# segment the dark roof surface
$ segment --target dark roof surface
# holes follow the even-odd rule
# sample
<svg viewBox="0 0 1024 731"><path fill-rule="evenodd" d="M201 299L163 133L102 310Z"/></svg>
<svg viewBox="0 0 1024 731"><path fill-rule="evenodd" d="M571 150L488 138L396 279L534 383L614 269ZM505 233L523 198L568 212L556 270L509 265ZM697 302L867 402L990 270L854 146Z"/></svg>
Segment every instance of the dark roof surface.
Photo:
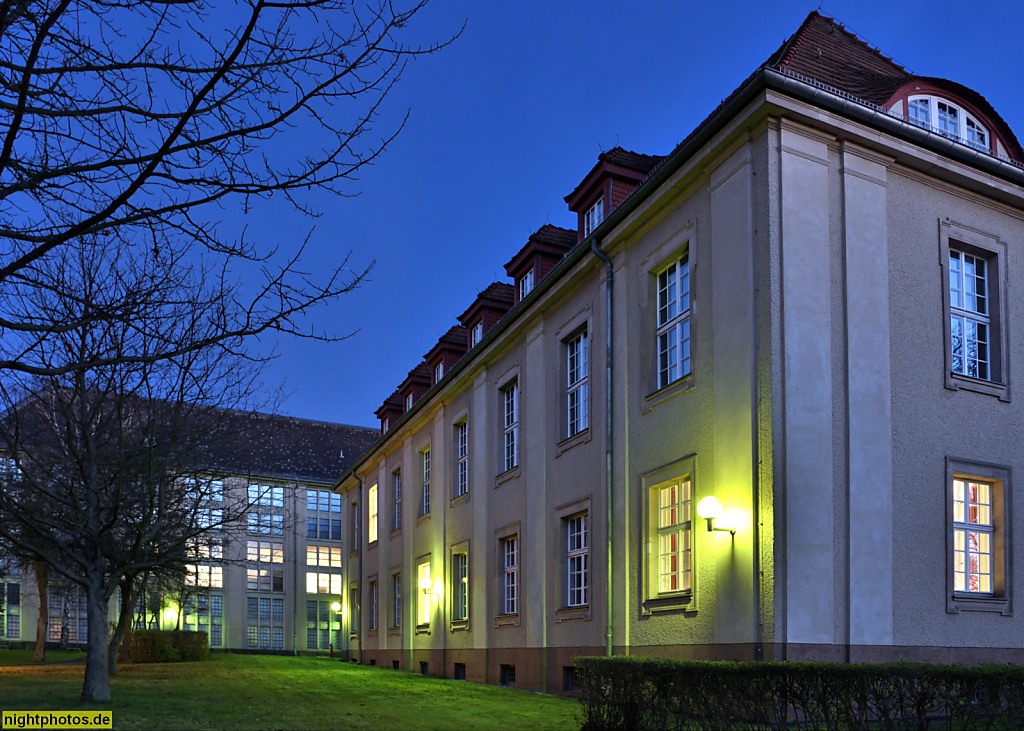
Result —
<svg viewBox="0 0 1024 731"><path fill-rule="evenodd" d="M664 158L658 155L648 155L627 150L617 146L609 150L601 153L597 156L599 160L618 166L627 168L645 174Z"/></svg>
<svg viewBox="0 0 1024 731"><path fill-rule="evenodd" d="M208 447L208 461L204 460L203 468L230 474L331 483L346 471L379 438L379 429L307 420L293 417L261 414L233 413L225 420L225 437L211 441Z"/></svg>

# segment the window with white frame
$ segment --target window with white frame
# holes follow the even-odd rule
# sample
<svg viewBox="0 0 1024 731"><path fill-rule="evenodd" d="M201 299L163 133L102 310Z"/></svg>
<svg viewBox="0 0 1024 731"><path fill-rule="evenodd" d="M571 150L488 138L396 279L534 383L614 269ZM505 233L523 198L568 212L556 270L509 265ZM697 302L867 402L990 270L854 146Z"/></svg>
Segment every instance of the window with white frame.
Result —
<svg viewBox="0 0 1024 731"><path fill-rule="evenodd" d="M531 292L534 287L534 271L532 268L523 275L519 281L519 297L520 301L526 297Z"/></svg>
<svg viewBox="0 0 1024 731"><path fill-rule="evenodd" d="M412 393L406 395L405 400L405 411L407 412L411 410L413 406L413 397Z"/></svg>
<svg viewBox="0 0 1024 731"><path fill-rule="evenodd" d="M368 513L367 531L368 543L375 543L378 539L378 486L375 484L369 488L367 495Z"/></svg>
<svg viewBox="0 0 1024 731"><path fill-rule="evenodd" d="M454 497L459 497L468 494L469 478L468 421L463 421L454 425L454 436L456 465L455 476L456 474Z"/></svg>
<svg viewBox="0 0 1024 731"><path fill-rule="evenodd" d="M483 335L483 322L480 321L473 325L471 331L470 346L473 347L477 345L482 339Z"/></svg>
<svg viewBox="0 0 1024 731"><path fill-rule="evenodd" d="M656 327L658 388L662 388L688 375L691 369L690 348L690 284L688 260L684 257L674 262L657 274L657 312Z"/></svg>
<svg viewBox="0 0 1024 731"><path fill-rule="evenodd" d="M951 248L949 252L949 270L950 324L953 372L985 380L991 380L990 337L990 310L989 305L987 263L985 259Z"/></svg>
<svg viewBox="0 0 1024 731"><path fill-rule="evenodd" d="M452 614L454 620L459 621L468 619L469 576L468 569L468 552L459 552L452 555L452 576L454 587Z"/></svg>
<svg viewBox="0 0 1024 731"><path fill-rule="evenodd" d="M584 215L584 235L587 236L604 220L604 203L602 197L588 209Z"/></svg>
<svg viewBox="0 0 1024 731"><path fill-rule="evenodd" d="M306 572L306 594L328 594L341 595L342 591L342 576L338 573L314 572Z"/></svg>
<svg viewBox="0 0 1024 731"><path fill-rule="evenodd" d="M658 503L658 594L665 594L690 591L692 587L691 577L691 483L688 477L676 482L656 488Z"/></svg>
<svg viewBox="0 0 1024 731"><path fill-rule="evenodd" d="M370 611L368 621L370 630L377 630L378 626L378 582L375 580L368 582L368 591L369 599L368 603Z"/></svg>
<svg viewBox="0 0 1024 731"><path fill-rule="evenodd" d="M434 368L434 382L435 384L442 380L444 373L444 366L443 362L439 362Z"/></svg>
<svg viewBox="0 0 1024 731"><path fill-rule="evenodd" d="M954 543L954 591L991 595L993 590L993 496L992 486L986 482L956 478L953 483Z"/></svg>
<svg viewBox="0 0 1024 731"><path fill-rule="evenodd" d="M588 338L587 332L583 331L567 343L567 436L572 437L588 428L588 373L589 369Z"/></svg>
<svg viewBox="0 0 1024 731"><path fill-rule="evenodd" d="M432 590L431 567L429 561L418 564L417 570L417 583L419 598L419 614L417 624L421 626L428 625L431 619L432 605ZM424 584L429 584L431 588L424 590Z"/></svg>
<svg viewBox="0 0 1024 731"><path fill-rule="evenodd" d="M392 520L391 527L392 531L400 530L402 526L402 484L401 471L396 471L392 473Z"/></svg>
<svg viewBox="0 0 1024 731"><path fill-rule="evenodd" d="M309 544L307 547L307 566L331 568L342 568L342 549L337 546L330 546Z"/></svg>
<svg viewBox="0 0 1024 731"><path fill-rule="evenodd" d="M941 98L927 95L911 96L908 101L909 120L913 123L984 152L990 151L990 140L988 132L982 123L961 106Z"/></svg>
<svg viewBox="0 0 1024 731"><path fill-rule="evenodd" d="M431 469L431 453L429 447L420 453L420 461L422 485L421 497L419 515L424 516L429 514L431 510L430 493Z"/></svg>
<svg viewBox="0 0 1024 731"><path fill-rule="evenodd" d="M333 600L307 600L307 649L329 650L332 642L338 647L341 643L341 620L340 613L333 611L331 607Z"/></svg>
<svg viewBox="0 0 1024 731"><path fill-rule="evenodd" d="M392 575L392 622L391 626L395 628L401 627L402 623L402 605L401 576L400 572Z"/></svg>
<svg viewBox="0 0 1024 731"><path fill-rule="evenodd" d="M517 381L513 381L502 389L503 419L503 452L502 456L503 472L515 468L518 464L519 416L519 387Z"/></svg>
<svg viewBox="0 0 1024 731"><path fill-rule="evenodd" d="M512 535L501 540L501 550L503 570L502 595L502 613L508 615L517 614L519 606L519 546L518 535Z"/></svg>
<svg viewBox="0 0 1024 731"><path fill-rule="evenodd" d="M583 513L566 518L567 552L566 556L567 566L567 606L572 607L586 606L589 602L589 558L588 513Z"/></svg>

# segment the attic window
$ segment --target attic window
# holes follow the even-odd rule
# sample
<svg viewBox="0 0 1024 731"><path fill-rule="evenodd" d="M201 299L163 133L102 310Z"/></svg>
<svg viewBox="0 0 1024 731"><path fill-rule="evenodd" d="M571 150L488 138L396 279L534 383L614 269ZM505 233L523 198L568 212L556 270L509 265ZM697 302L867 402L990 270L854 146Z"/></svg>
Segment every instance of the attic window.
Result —
<svg viewBox="0 0 1024 731"><path fill-rule="evenodd" d="M442 378L444 374L444 366L442 361L435 366L434 371L434 384L438 383Z"/></svg>
<svg viewBox="0 0 1024 731"><path fill-rule="evenodd" d="M483 335L483 325L481 320L474 325L471 331L471 347L475 347L482 339Z"/></svg>
<svg viewBox="0 0 1024 731"><path fill-rule="evenodd" d="M411 411L413 404L413 396L410 392L405 398L405 408L406 412Z"/></svg>
<svg viewBox="0 0 1024 731"><path fill-rule="evenodd" d="M531 292L534 287L534 269L527 271L519 281L519 299L522 300Z"/></svg>
<svg viewBox="0 0 1024 731"><path fill-rule="evenodd" d="M603 198L600 198L584 215L584 235L589 236L592 231L604 220L604 213Z"/></svg>
<svg viewBox="0 0 1024 731"><path fill-rule="evenodd" d="M913 96L908 99L909 120L915 124L984 152L990 152L988 132L983 125L963 108L949 101L932 96Z"/></svg>
<svg viewBox="0 0 1024 731"><path fill-rule="evenodd" d="M383 432L387 432L389 428L389 418L384 418L381 422L381 431Z"/></svg>

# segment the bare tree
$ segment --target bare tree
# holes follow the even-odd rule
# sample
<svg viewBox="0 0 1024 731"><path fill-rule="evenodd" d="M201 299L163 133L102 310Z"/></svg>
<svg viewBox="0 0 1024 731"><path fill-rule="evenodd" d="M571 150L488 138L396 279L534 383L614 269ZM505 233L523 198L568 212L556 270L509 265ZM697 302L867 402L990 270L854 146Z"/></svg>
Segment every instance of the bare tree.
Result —
<svg viewBox="0 0 1024 731"><path fill-rule="evenodd" d="M13 311L5 300L27 287L45 287L32 267L72 242L116 242L161 251L171 242L216 255L224 269L252 264L252 295L240 298L210 339L233 339L272 330L330 339L331 334L307 328L301 315L349 290L366 270L349 271L345 261L314 279L298 265L303 246L268 250L216 225L224 207L236 206L245 211L267 199L280 198L304 213L314 214L303 195L312 190L352 196L359 171L374 162L405 123L400 121L379 135L373 130L381 103L402 73L407 59L441 46L411 47L402 40L408 25L427 0L416 0L401 10L392 0L112 0L100 3L65 0L0 0L0 329L41 339L78 328L97 318L124 316L127 308L114 305L109 312L81 311L82 322L44 312ZM12 349L0 338L0 369L39 375L65 374L79 367L150 358L150 353L82 351L83 360L44 364L32 349ZM166 342L160 354L166 358L207 344ZM161 338L160 322L151 322L150 338Z"/></svg>

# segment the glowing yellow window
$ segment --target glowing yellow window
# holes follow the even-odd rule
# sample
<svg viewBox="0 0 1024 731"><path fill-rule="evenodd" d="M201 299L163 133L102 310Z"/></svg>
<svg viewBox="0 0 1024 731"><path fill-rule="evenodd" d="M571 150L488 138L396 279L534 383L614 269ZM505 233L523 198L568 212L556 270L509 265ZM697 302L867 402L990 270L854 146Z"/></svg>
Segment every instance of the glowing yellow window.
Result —
<svg viewBox="0 0 1024 731"><path fill-rule="evenodd" d="M992 487L988 483L957 479L953 480L954 543L954 591L984 594L992 594L992 537L993 527L992 504Z"/></svg>
<svg viewBox="0 0 1024 731"><path fill-rule="evenodd" d="M691 496L690 482L688 478L676 483L658 489L659 497L658 536L659 548L659 593L669 593L691 590L691 538L690 534L691 522L690 510Z"/></svg>

